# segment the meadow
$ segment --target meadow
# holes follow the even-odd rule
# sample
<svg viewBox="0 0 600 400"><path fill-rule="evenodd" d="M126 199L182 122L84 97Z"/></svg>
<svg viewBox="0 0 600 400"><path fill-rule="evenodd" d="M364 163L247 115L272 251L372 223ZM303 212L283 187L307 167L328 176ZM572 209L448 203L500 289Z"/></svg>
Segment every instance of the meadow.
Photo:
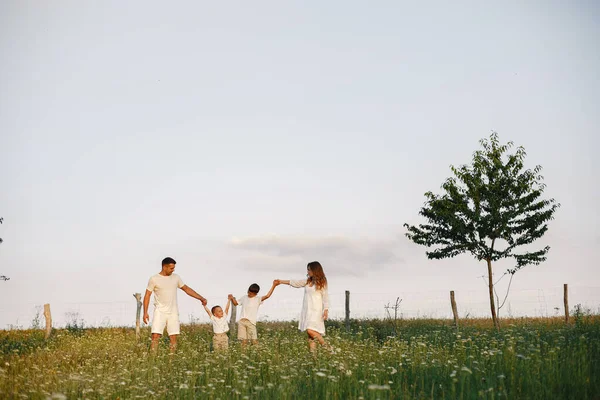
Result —
<svg viewBox="0 0 600 400"><path fill-rule="evenodd" d="M235 342L227 353L212 353L210 327L205 324L183 326L177 353L170 356L167 341L162 341L157 355L149 354L149 329L142 329L142 340L137 342L133 328L85 328L78 326L55 330L49 340L45 342L41 330L22 330L0 331L0 398L65 399L133 399L137 398L210 399L600 399L600 316L580 316L568 326L559 318L502 320L502 330L496 333L489 320L464 320L458 332L448 320L352 320L348 332L342 321L329 321L327 339L335 348L334 353L322 350L314 357L309 353L304 335L297 331L293 322L259 322L260 345L243 351Z"/></svg>

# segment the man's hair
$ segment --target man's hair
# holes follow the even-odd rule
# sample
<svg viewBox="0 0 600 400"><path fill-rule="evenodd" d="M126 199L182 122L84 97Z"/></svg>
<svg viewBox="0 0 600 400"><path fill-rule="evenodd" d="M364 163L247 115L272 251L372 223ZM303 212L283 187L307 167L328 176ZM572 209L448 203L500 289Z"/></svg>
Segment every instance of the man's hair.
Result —
<svg viewBox="0 0 600 400"><path fill-rule="evenodd" d="M211 313L214 314L214 312L217 308L221 308L221 306L217 305L213 306L211 309Z"/></svg>
<svg viewBox="0 0 600 400"><path fill-rule="evenodd" d="M260 286L258 284L254 283L252 284L251 284L248 290L249 292L254 293L258 293L260 290Z"/></svg>
<svg viewBox="0 0 600 400"><path fill-rule="evenodd" d="M176 264L176 262L173 258L169 257L167 257L162 260L162 264L163 266L169 264Z"/></svg>

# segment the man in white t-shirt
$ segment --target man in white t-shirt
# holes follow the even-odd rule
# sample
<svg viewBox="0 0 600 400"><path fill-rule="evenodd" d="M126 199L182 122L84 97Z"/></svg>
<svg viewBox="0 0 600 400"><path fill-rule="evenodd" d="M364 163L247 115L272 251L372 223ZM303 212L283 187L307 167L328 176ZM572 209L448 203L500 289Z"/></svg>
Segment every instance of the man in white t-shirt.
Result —
<svg viewBox="0 0 600 400"><path fill-rule="evenodd" d="M170 348L172 353L176 350L177 342L177 337L180 333L180 329L179 314L177 302L177 289L180 288L188 295L201 301L203 305L207 305L207 300L185 284L178 275L173 273L175 268L176 261L172 257L168 257L162 260L162 269L160 273L152 276L149 280L143 303L144 311L143 321L146 325L149 319L148 308L151 294L154 293L154 308L151 333L152 337L151 350L156 351L159 339L161 337L166 326L170 341Z"/></svg>

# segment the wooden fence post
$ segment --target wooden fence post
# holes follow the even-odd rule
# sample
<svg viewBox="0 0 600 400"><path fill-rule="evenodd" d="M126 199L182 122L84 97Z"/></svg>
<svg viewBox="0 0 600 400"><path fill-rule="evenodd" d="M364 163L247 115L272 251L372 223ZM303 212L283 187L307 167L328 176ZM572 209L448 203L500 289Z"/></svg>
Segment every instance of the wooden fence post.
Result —
<svg viewBox="0 0 600 400"><path fill-rule="evenodd" d="M453 290L450 292L451 305L454 319L454 323L457 330L458 330L459 326L459 320L455 298L455 294Z"/></svg>
<svg viewBox="0 0 600 400"><path fill-rule="evenodd" d="M136 316L136 330L135 328L136 336L136 340L140 340L140 317L142 304L141 299L141 293L135 293L133 295L136 300L137 305Z"/></svg>
<svg viewBox="0 0 600 400"><path fill-rule="evenodd" d="M350 331L350 291L346 290L345 293L345 323L346 331Z"/></svg>
<svg viewBox="0 0 600 400"><path fill-rule="evenodd" d="M568 324L569 322L569 314L568 295L568 284L564 284L564 303L565 319L565 323Z"/></svg>
<svg viewBox="0 0 600 400"><path fill-rule="evenodd" d="M47 340L50 336L52 328L52 320L50 308L50 304L44 304L44 316L46 321L46 325L45 340Z"/></svg>
<svg viewBox="0 0 600 400"><path fill-rule="evenodd" d="M231 338L235 338L236 318L237 310L237 306L233 305L233 302L231 305L231 316L229 324L230 332L230 336Z"/></svg>

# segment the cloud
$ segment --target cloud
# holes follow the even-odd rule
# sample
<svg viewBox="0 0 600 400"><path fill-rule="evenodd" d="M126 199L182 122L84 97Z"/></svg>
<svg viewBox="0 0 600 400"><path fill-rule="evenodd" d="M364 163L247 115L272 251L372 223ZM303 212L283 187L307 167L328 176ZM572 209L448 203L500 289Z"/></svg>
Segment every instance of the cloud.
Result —
<svg viewBox="0 0 600 400"><path fill-rule="evenodd" d="M363 275L367 270L382 269L389 265L404 263L403 259L396 254L400 244L398 240L374 240L366 238L352 238L344 236L326 236L322 237L308 236L292 236L264 235L259 236L240 238L235 237L230 240L229 245L236 249L247 253L243 260L245 265L255 268L286 272L297 272L299 268L304 268L308 262L316 260L320 261L326 270L354 276Z"/></svg>

